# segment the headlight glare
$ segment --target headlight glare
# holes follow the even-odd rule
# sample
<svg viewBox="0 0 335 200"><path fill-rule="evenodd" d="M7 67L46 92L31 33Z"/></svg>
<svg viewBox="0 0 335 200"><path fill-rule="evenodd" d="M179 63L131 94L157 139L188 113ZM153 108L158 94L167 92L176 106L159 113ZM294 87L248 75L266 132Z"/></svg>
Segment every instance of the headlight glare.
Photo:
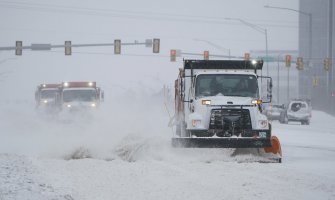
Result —
<svg viewBox="0 0 335 200"><path fill-rule="evenodd" d="M211 104L211 100L202 100L202 105L210 105Z"/></svg>

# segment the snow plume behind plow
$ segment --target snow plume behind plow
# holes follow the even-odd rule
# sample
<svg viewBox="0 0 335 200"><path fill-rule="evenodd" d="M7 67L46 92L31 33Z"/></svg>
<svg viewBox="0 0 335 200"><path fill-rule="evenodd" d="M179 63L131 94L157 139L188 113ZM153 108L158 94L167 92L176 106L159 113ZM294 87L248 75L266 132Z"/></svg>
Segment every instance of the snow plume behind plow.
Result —
<svg viewBox="0 0 335 200"><path fill-rule="evenodd" d="M18 102L0 102L0 153L7 153L52 158L68 159L95 158L108 160L112 160L117 158L120 152L116 150L127 140L135 135L140 136L130 140L134 141L139 137L143 140L156 140L169 145L171 135L171 131L167 126L169 119L168 115L164 106L163 99L159 94L145 92L142 96L139 94L133 95L125 93L119 98L107 98L96 112L91 112L89 117L81 116L77 117L72 120L64 120L59 116L50 116L36 112L34 103L30 101Z"/></svg>
<svg viewBox="0 0 335 200"><path fill-rule="evenodd" d="M168 161L173 163L184 162L200 162L209 163L217 161L252 162L262 160L259 156L251 153L244 154L238 153L232 149L194 149L172 148L171 143L172 130L167 125L169 121L168 109L171 115L173 112L173 104L168 103L164 104L163 93L150 93L146 91L133 95L126 93L118 98L107 98L96 112L89 113L89 116L77 116L70 120L63 120L61 116L54 116L42 115L34 110L34 104L25 102L21 103L0 104L0 128L1 130L0 153L7 153L68 160L73 159L83 159L87 158L100 159L110 161L118 159L128 162L149 161L147 160L160 161Z"/></svg>

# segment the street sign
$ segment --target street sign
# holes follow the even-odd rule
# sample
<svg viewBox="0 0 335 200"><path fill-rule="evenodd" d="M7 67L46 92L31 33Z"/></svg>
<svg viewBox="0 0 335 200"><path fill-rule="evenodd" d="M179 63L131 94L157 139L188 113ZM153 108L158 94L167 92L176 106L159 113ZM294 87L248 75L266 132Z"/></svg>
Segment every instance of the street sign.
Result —
<svg viewBox="0 0 335 200"><path fill-rule="evenodd" d="M146 39L145 42L145 46L150 48L150 46L151 48L153 44L152 39Z"/></svg>
<svg viewBox="0 0 335 200"><path fill-rule="evenodd" d="M31 44L31 50L51 50L51 44Z"/></svg>

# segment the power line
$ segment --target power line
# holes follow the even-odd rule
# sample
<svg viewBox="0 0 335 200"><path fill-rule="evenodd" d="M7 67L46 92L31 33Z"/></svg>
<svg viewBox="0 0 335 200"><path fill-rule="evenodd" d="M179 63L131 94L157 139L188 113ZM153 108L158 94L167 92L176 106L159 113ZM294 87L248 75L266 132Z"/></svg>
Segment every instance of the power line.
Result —
<svg viewBox="0 0 335 200"><path fill-rule="evenodd" d="M29 10L45 12L50 12L66 14L75 14L95 16L129 19L137 20L141 19L159 21L168 21L179 22L181 21L193 23L201 23L220 24L235 25L237 24L226 22L225 23L224 18L218 17L203 16L189 15L184 15L168 13L144 12L138 12L121 10L105 9L95 9L82 7L64 6L49 4L42 4L32 3L18 2L0 1L1 8L5 8L25 10L25 11ZM262 23L262 26L282 27L291 28L297 28L297 25L289 25L267 24ZM272 22L269 19L268 22Z"/></svg>

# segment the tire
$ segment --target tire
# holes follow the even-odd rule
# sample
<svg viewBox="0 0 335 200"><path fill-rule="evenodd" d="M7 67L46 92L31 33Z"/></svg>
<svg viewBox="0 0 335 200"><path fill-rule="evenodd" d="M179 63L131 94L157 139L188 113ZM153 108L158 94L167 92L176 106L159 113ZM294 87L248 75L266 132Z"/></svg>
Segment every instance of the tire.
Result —
<svg viewBox="0 0 335 200"><path fill-rule="evenodd" d="M279 119L279 121L282 125L284 122L284 114L282 112Z"/></svg>

